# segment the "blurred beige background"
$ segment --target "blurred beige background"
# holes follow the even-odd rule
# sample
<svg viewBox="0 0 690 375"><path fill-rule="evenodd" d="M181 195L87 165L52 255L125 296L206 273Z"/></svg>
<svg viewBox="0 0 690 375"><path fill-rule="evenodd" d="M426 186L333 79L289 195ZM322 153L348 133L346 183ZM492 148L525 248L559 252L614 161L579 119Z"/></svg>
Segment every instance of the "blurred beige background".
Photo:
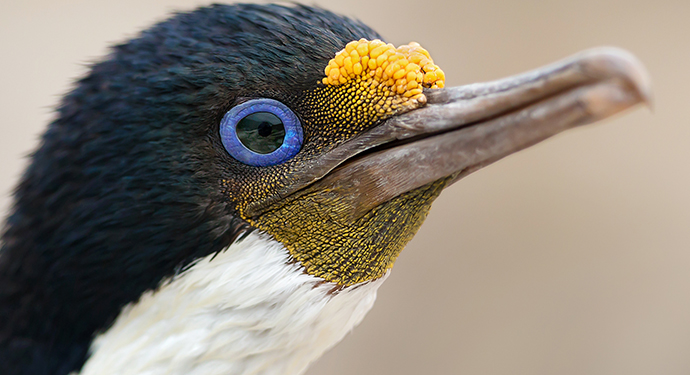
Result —
<svg viewBox="0 0 690 375"><path fill-rule="evenodd" d="M359 18L375 28L394 44L419 41L446 72L448 86L490 80L536 67L589 47L611 44L631 50L649 67L655 87L656 101L654 112L640 107L603 123L567 132L466 178L442 194L424 226L399 259L372 312L352 334L314 365L308 374L690 374L690 6L689 1L553 1L409 0L359 1L316 0L321 6ZM60 96L86 71L85 64L101 57L109 44L123 40L175 10L189 10L203 1L4 1L0 5L0 114L0 209L6 213L9 195L26 161L22 157L33 149Z"/></svg>

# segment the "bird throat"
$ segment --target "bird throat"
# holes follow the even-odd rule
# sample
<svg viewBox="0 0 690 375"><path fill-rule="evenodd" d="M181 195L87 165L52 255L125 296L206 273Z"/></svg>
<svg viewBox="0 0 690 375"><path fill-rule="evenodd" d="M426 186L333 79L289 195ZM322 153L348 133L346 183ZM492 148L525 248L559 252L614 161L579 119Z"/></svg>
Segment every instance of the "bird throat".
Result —
<svg viewBox="0 0 690 375"><path fill-rule="evenodd" d="M386 277L333 294L334 285L304 273L299 265L291 263L283 245L255 230L222 251L199 260L182 273L164 281L158 289L149 291L123 309L111 327L97 336L90 347L91 354L79 375L163 374L170 375L284 374L295 375L305 373L307 366L338 342L361 321L374 304L377 291Z"/></svg>
<svg viewBox="0 0 690 375"><path fill-rule="evenodd" d="M448 179L442 179L403 194L357 217L353 217L350 207L340 203L337 196L328 191L318 190L309 192L289 198L254 219L249 219L250 224L270 234L285 246L293 260L301 264L307 273L344 287L378 279L384 276L390 270L401 251L416 233L426 217L433 202L447 184Z"/></svg>

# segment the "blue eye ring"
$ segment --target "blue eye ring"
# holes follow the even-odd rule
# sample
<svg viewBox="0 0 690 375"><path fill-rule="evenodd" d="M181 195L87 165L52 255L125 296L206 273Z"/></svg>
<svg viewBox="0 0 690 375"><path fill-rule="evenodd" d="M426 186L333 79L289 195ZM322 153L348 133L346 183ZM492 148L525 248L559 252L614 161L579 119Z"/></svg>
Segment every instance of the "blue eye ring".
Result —
<svg viewBox="0 0 690 375"><path fill-rule="evenodd" d="M262 98L249 100L234 107L225 114L220 124L220 130L221 142L228 153L237 160L248 165L262 167L270 166L282 163L295 156L301 148L303 141L303 133L301 123L295 114L286 106L282 103L272 99ZM237 127L240 121L253 114L265 112L276 116L283 124L285 133L281 146L271 152L264 154L253 151L243 144L238 135Z"/></svg>

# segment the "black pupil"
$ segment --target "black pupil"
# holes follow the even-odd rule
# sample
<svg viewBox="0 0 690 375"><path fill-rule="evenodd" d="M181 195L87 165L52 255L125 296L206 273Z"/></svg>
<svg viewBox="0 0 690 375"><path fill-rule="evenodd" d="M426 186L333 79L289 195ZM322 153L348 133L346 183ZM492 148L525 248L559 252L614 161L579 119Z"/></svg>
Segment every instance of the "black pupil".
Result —
<svg viewBox="0 0 690 375"><path fill-rule="evenodd" d="M285 135L285 129L282 120L271 112L256 112L245 117L239 121L236 127L236 132L241 143L250 150L262 154L268 154L278 149L283 144Z"/></svg>

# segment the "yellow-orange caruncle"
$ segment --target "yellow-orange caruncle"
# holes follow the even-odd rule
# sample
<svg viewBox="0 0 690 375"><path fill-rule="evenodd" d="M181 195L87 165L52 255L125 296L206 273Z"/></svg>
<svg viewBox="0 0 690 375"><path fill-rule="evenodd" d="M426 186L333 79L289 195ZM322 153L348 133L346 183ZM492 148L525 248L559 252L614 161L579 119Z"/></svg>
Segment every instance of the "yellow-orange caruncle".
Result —
<svg viewBox="0 0 690 375"><path fill-rule="evenodd" d="M418 44L414 42L396 48L391 44L387 44L377 39L370 41L361 39L349 43L330 61L324 72L326 76L322 79L322 83L329 86L354 85L359 92L369 98L378 98L377 111L390 114L403 106L416 106L425 104L426 100L422 88L443 88L445 76L442 70L435 64L427 51Z"/></svg>

